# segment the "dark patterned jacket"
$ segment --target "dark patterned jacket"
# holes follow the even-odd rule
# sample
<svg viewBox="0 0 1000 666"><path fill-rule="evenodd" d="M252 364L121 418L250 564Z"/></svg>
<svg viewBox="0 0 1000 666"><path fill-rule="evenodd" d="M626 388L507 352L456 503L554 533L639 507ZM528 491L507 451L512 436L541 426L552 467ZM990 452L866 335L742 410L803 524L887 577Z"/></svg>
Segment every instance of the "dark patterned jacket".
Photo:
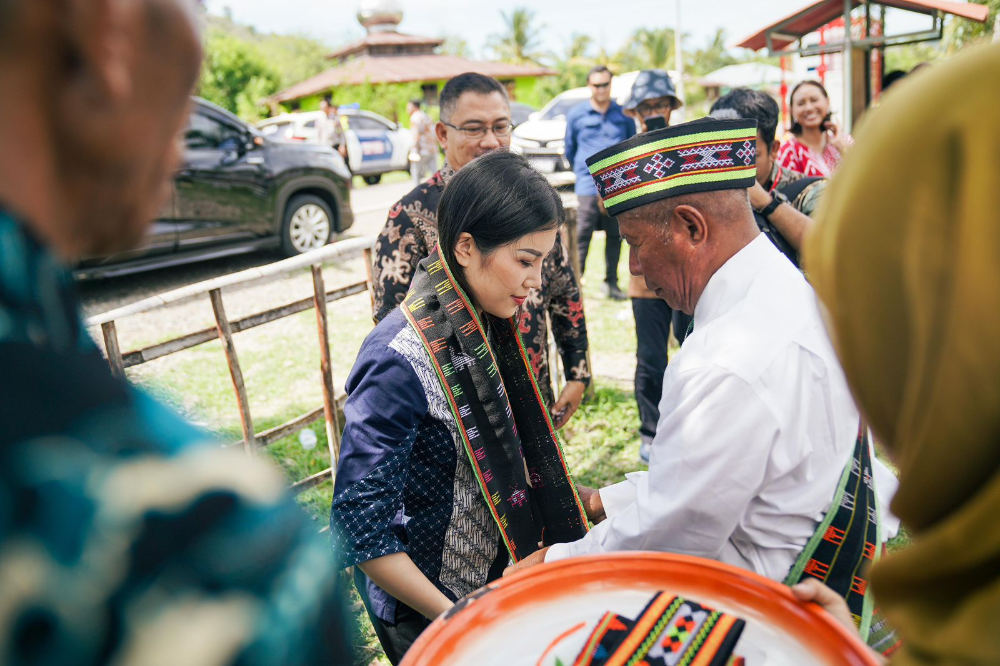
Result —
<svg viewBox="0 0 1000 666"><path fill-rule="evenodd" d="M541 290L531 290L522 308L520 329L546 405L551 407L554 402L551 386L550 363L547 346L548 328L546 312L551 323L554 337L566 371L566 379L589 383L591 375L586 358L588 342L580 291L560 230L554 250L544 259ZM405 196L390 209L387 221L376 243L373 273L375 296L374 319L379 322L397 307L408 291L413 274L419 261L429 255L437 245L437 207L445 186L455 172L446 162L441 170Z"/></svg>
<svg viewBox="0 0 1000 666"><path fill-rule="evenodd" d="M71 275L13 219L0 209L0 573L2 663L68 666L125 663L303 665L352 663L337 566L327 541L316 534L316 526L286 497L284 479L275 470L236 451L226 451L149 396L114 377L82 325Z"/></svg>

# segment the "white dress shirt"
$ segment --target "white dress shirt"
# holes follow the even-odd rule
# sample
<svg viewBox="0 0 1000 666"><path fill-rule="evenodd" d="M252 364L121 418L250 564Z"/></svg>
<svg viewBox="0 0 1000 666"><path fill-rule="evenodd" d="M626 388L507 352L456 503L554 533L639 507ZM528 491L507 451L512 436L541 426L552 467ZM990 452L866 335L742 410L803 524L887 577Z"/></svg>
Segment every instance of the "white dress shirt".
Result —
<svg viewBox="0 0 1000 666"><path fill-rule="evenodd" d="M762 233L723 265L709 281L695 308L693 331L666 370L657 431L651 447L649 471L627 474L627 480L599 491L608 517L580 541L550 547L545 561L605 551L649 550L673 552L711 558L755 571L773 580L783 580L830 505L842 472L851 457L858 433L859 415L822 322L812 287ZM884 468L875 474L882 505L895 489L895 477Z"/></svg>

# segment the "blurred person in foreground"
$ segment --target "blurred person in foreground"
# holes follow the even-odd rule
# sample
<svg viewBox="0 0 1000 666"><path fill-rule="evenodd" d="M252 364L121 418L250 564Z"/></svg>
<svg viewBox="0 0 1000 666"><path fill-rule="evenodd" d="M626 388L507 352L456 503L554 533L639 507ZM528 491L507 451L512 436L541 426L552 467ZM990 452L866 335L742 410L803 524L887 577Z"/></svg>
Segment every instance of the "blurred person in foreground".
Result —
<svg viewBox="0 0 1000 666"><path fill-rule="evenodd" d="M390 208L387 221L376 242L373 275L375 298L373 317L377 324L396 309L408 292L418 263L435 250L438 242L437 209L445 188L459 170L475 158L490 152L509 149L512 127L507 89L495 79L476 73L466 73L451 79L442 90L440 98L440 120L435 127L437 139L445 154L444 165L431 178L414 189ZM588 339L579 285L560 230L554 249L545 257L540 288L531 289L519 314L520 330L544 401L559 428L566 424L579 407L591 376L587 361ZM566 382L558 398L553 394L548 349L548 326L546 314L551 322L553 335L565 369Z"/></svg>
<svg viewBox="0 0 1000 666"><path fill-rule="evenodd" d="M668 344L673 311L667 303L647 287L642 277L631 275L628 287L635 323L637 343L634 386L640 421L640 458L648 463L650 446L654 437L659 416L658 405L662 394L663 378L668 362ZM637 122L642 133L650 130L647 121L661 127L668 126L672 112L684 105L677 96L675 87L667 72L660 70L643 70L636 77L627 100L623 106L625 114ZM681 338L675 328L675 337Z"/></svg>
<svg viewBox="0 0 1000 666"><path fill-rule="evenodd" d="M104 255L136 245L168 191L178 155L178 135L187 118L190 92L199 70L200 52L194 4L183 0L0 0L0 95L9 101L0 130L0 359L0 660L5 664L350 664L336 565L328 544L286 495L282 475L270 467L221 448L160 404L113 375L84 328L69 268L82 256Z"/></svg>
<svg viewBox="0 0 1000 666"><path fill-rule="evenodd" d="M878 563L872 573L872 587L888 618L902 637L902 646L889 662L893 666L994 665L1000 663L1000 445L1000 187L1000 129L982 119L994 116L1000 103L1000 89L982 82L1000 80L1000 46L994 45L965 52L895 89L865 123L858 146L827 191L816 231L806 241L805 264L825 309L826 320L852 390L875 433L899 468L900 485L891 507L912 531L912 543ZM802 599L816 599L849 622L842 600L812 581L794 590Z"/></svg>
<svg viewBox="0 0 1000 666"><path fill-rule="evenodd" d="M813 224L812 218L826 183L823 177L810 177L779 165L776 158L780 144L776 139L779 111L777 103L765 93L744 88L737 88L717 100L711 108L711 117L724 118L727 111L737 117L757 120L756 156L757 168L756 181L749 191L750 200L758 226L772 242L797 268L800 264L799 254L805 234Z"/></svg>
<svg viewBox="0 0 1000 666"><path fill-rule="evenodd" d="M630 473L623 482L598 490L580 487L581 498L595 527L582 539L541 549L511 569L588 554L625 550L651 550L685 554L723 561L791 585L810 575L819 575L848 600L866 640L880 642L886 627L876 618L866 582L866 565L880 557L884 531L881 502L895 482L891 474L878 472L868 431L854 403L821 320L814 293L802 274L759 232L747 196L756 176L756 121L704 119L642 134L594 155L587 163L610 214L616 216L629 247L629 268L673 308L694 315L693 331L667 368L648 472Z"/></svg>
<svg viewBox="0 0 1000 666"><path fill-rule="evenodd" d="M828 177L834 172L853 142L852 138L841 130L832 119L829 96L824 86L816 81L806 80L796 85L791 92L789 102L792 121L790 131L792 135L781 145L776 158L782 167L812 177Z"/></svg>

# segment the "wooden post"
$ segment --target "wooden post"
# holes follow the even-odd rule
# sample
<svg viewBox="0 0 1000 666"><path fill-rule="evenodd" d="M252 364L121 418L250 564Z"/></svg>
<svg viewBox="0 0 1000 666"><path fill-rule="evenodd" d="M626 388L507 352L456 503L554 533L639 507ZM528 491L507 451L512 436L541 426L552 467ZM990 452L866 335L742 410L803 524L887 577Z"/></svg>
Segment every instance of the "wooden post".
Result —
<svg viewBox="0 0 1000 666"><path fill-rule="evenodd" d="M245 449L249 456L257 456L257 447L247 394L232 335L231 327L225 312L220 289L216 288L211 290L209 294L215 317L219 337L222 342L231 376L238 401Z"/></svg>
<svg viewBox="0 0 1000 666"><path fill-rule="evenodd" d="M320 348L323 402L327 437L331 460L331 479L335 478L340 451L341 435L334 388L329 344L328 318L325 287L321 266L315 265L311 267L314 287L314 302L317 319L318 333Z"/></svg>
<svg viewBox="0 0 1000 666"><path fill-rule="evenodd" d="M364 249L363 254L369 291L372 307L372 312L374 313L376 305L373 273L374 257L373 250L371 247Z"/></svg>
<svg viewBox="0 0 1000 666"><path fill-rule="evenodd" d="M108 361L114 376L120 379L126 379L123 360L119 345L115 321L110 321L101 325Z"/></svg>

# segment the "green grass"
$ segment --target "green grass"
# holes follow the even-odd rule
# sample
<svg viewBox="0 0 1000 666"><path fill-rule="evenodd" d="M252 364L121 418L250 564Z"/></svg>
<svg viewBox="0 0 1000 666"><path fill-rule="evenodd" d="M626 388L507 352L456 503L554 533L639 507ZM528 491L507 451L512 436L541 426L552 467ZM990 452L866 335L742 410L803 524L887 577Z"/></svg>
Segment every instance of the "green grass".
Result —
<svg viewBox="0 0 1000 666"><path fill-rule="evenodd" d="M604 234L596 234L591 246L584 291L589 336L595 367L610 369L616 379L595 378L595 397L585 402L562 432L567 460L577 482L596 488L621 481L625 473L646 467L638 458L638 412L631 385L620 380L632 377L635 361L635 333L630 302L614 302L599 294L604 272ZM308 311L234 336L246 383L256 432L278 425L322 404L315 313ZM129 377L178 409L188 417L205 425L226 443L242 438L236 400L220 344L214 341L182 353L166 357L129 371ZM331 348L335 385L341 390L362 342L371 329L370 302L366 293L331 304L329 312L333 341ZM317 437L316 448L304 451L297 435L276 442L266 449L268 457L295 481L330 466L323 420L310 426ZM359 647L358 666L384 658L367 616L362 608L354 614L353 638ZM317 529L328 524L333 485L328 481L299 495L297 500L317 522ZM621 288L627 286L627 245L623 245L623 256L619 266ZM357 277L338 272L337 280L327 279L328 289L351 282ZM905 530L889 546L895 549L909 542ZM356 606L360 599L350 583L350 602Z"/></svg>

